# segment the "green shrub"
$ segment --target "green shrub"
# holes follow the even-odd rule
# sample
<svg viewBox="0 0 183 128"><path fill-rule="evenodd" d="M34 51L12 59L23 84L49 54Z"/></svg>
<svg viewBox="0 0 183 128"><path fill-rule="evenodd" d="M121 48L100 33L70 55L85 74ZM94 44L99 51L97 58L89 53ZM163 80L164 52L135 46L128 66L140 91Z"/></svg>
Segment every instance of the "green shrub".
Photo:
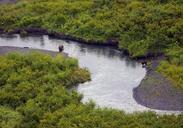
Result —
<svg viewBox="0 0 183 128"><path fill-rule="evenodd" d="M181 66L180 66L173 64L168 63L170 62L164 61L162 62L161 63L159 67L158 66L158 71L160 72L172 81L173 81L174 84L178 87L182 89L183 89L183 67Z"/></svg>
<svg viewBox="0 0 183 128"><path fill-rule="evenodd" d="M128 50L132 57L144 56L150 52L162 52L166 51L170 62L163 62L159 68L162 73L182 88L182 39L182 1L180 0L128 0L50 0L20 0L15 4L0 5L0 27L8 32L18 28L26 28L33 27L46 29L51 32L60 32L88 40L104 42L111 38L119 39L119 48ZM11 127L28 128L108 128L182 128L183 115L176 116L172 115L166 116L159 116L154 113L150 112L127 114L121 111L110 109L105 109L98 108L92 103L85 104L81 103L82 95L68 89L78 84L90 80L90 76L87 70L79 68L77 59L67 58L61 55L54 57L37 53L32 53L27 55L15 54L11 54L4 56L0 56L0 106L0 128L13 128ZM176 43L176 46L172 52L171 49Z"/></svg>
<svg viewBox="0 0 183 128"><path fill-rule="evenodd" d="M154 113L150 112L127 114L121 111L112 109L102 108L97 108L93 102L90 102L86 104L81 103L82 95L69 88L81 83L90 80L90 75L86 69L82 69L78 67L78 62L76 59L65 57L61 55L54 57L47 55L39 53L19 54L21 53L12 53L5 56L0 56L0 106L0 127L5 128L46 128L44 127L53 128L97 128L119 128L123 127L132 128L162 127L171 128L181 128L183 119L183 115L177 116L172 115L166 116L158 116Z"/></svg>
<svg viewBox="0 0 183 128"><path fill-rule="evenodd" d="M182 66L183 64L183 48L178 46L173 46L172 48L167 50L166 54L170 63L173 64Z"/></svg>
<svg viewBox="0 0 183 128"><path fill-rule="evenodd" d="M86 40L98 41L102 43L107 41L109 39L114 38L119 40L119 48L128 50L132 57L135 57L147 55L149 53L162 53L171 47L175 43L182 48L181 43L183 42L182 33L182 28L183 24L182 19L182 2L179 0L168 0L164 1L140 0L87 0L83 1L79 0L76 1L72 0L56 0L52 1L48 0L33 0L31 1L21 0L15 4L5 5L0 5L0 28L7 30L13 30L16 28L21 28L34 27L47 29L51 32L62 32L73 36L78 38L82 38ZM138 50L134 49L138 48Z"/></svg>
<svg viewBox="0 0 183 128"><path fill-rule="evenodd" d="M20 127L20 124L22 120L22 115L19 113L18 112L6 107L0 106L0 127L3 128L16 128Z"/></svg>

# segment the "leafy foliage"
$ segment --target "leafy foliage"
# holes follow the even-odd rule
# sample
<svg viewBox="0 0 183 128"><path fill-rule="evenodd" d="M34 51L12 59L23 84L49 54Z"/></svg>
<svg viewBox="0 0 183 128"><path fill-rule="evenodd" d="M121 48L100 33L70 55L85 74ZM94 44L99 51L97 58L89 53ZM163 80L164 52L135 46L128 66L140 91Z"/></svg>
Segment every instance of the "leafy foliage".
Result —
<svg viewBox="0 0 183 128"><path fill-rule="evenodd" d="M173 64L168 63L170 62L164 61L162 62L161 63L161 64L158 69L158 71L165 75L165 76L174 82L176 86L177 85L179 88L183 89L183 68L182 66L178 66Z"/></svg>
<svg viewBox="0 0 183 128"><path fill-rule="evenodd" d="M173 80L182 86L182 66L182 51L177 49L182 49L182 29L183 25L182 14L182 0L20 0L16 4L0 5L0 27L8 32L17 28L23 29L28 28L42 28L52 32L60 32L87 40L94 40L102 43L109 39L114 39L119 40L119 48L128 50L132 57L143 56L152 53L166 52L169 57L169 61L162 65L159 70ZM82 95L68 89L79 83L85 82L90 79L88 71L84 69L79 68L77 60L72 58L66 58L63 56L58 56L54 58L50 56L36 53L32 53L28 55L12 54L0 57L0 128L8 128L12 127L19 128L56 128L119 128L123 127L128 128L181 128L183 125L183 115L176 116L172 115L166 116L158 116L154 113L149 112L128 114L118 110L97 108L93 103L81 104ZM171 46L175 48L171 51Z"/></svg>
<svg viewBox="0 0 183 128"><path fill-rule="evenodd" d="M28 28L33 27L46 29L52 32L53 31L60 32L77 37L85 39L86 41L93 40L101 42L105 42L110 39L114 39L119 41L119 48L128 50L132 57L137 57L152 54L162 53L176 43L178 46L182 47L183 37L182 39L183 16L182 12L183 12L182 4L183 4L181 0L112 0L76 0L78 1L70 0L19 0L19 2L15 4L11 5L0 5L0 27L8 31L12 30L16 28Z"/></svg>
<svg viewBox="0 0 183 128"><path fill-rule="evenodd" d="M183 47L176 46L172 47L174 48L168 49L166 55L167 53L168 61L172 64L182 66L183 66Z"/></svg>
<svg viewBox="0 0 183 128"><path fill-rule="evenodd" d="M166 116L158 116L154 113L150 112L129 114L117 110L104 108L97 108L94 103L90 102L86 104L81 103L82 96L75 91L68 89L79 83L84 82L90 79L90 76L87 70L79 68L77 60L72 58L67 58L61 55L53 57L39 53L31 53L22 55L18 53L12 53L5 56L0 56L0 106L0 128L47 128L45 127L52 128L97 128L95 127L102 128L119 128L123 127L132 128L160 127L173 128L181 128L183 121L183 115L176 116L172 115Z"/></svg>
<svg viewBox="0 0 183 128"><path fill-rule="evenodd" d="M26 55L22 55L18 53L13 53L8 55L0 57L1 60L0 65L0 88L1 86L0 95L0 104L18 111L23 116L22 121L22 127L31 127L36 126L38 122L45 112L51 112L58 109L68 105L68 104L73 103L77 104L80 103L81 95L80 95L73 91L69 93L65 88L69 88L79 83L85 82L91 78L87 70L78 68L78 63L76 59L66 57L59 55L54 58L48 55L37 53L33 53Z"/></svg>
<svg viewBox="0 0 183 128"><path fill-rule="evenodd" d="M22 118L21 114L13 110L10 110L12 109L6 107L0 106L0 128L17 128L18 126L21 122Z"/></svg>
<svg viewBox="0 0 183 128"><path fill-rule="evenodd" d="M176 86L182 89L183 89L183 48L177 46L175 47L171 48L173 49L168 49L166 54L167 54L168 61L167 59L167 61L163 61L158 68L158 71L165 75L167 77L175 83Z"/></svg>

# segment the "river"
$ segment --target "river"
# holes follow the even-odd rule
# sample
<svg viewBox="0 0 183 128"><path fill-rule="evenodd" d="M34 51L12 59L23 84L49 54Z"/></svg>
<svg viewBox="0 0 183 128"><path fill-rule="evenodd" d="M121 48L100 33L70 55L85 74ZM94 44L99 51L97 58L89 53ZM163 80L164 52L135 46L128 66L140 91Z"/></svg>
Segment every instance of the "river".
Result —
<svg viewBox="0 0 183 128"><path fill-rule="evenodd" d="M97 106L103 107L107 107L119 109L129 113L137 111L146 111L150 110L155 111L161 113L165 113L168 111L153 110L143 106L139 104L134 100L133 95L133 88L137 87L146 74L146 69L142 68L141 64L124 56L122 52L112 48L100 46L96 46L83 44L71 41L67 41L55 39L52 39L47 36L31 36L22 38L18 35L8 36L4 36L0 35L0 46L7 46L26 47L56 51L58 51L58 46L62 44L64 47L64 52L68 53L69 56L77 58L81 67L88 68L91 73L91 81L83 84L78 85L77 91L83 94L83 102L87 102L91 100L95 102ZM167 112L170 113L172 112Z"/></svg>

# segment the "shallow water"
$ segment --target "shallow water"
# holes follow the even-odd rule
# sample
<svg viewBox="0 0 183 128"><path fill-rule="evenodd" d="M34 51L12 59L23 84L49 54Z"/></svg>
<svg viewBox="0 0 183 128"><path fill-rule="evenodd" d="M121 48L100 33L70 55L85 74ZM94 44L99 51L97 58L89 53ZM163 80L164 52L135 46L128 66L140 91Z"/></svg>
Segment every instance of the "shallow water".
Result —
<svg viewBox="0 0 183 128"><path fill-rule="evenodd" d="M79 85L76 89L84 95L83 102L87 102L91 100L95 101L97 105L104 107L108 107L115 108L128 112L143 111L152 110L148 108L141 105L137 104L133 97L133 88L139 85L141 80L143 79L146 73L146 69L142 68L141 64L129 59L123 55L120 51L107 47L103 47L87 45L74 42L70 41L68 42L61 40L51 39L47 36L31 36L22 38L18 35L8 36L2 36L1 34L0 41L0 46L9 46L26 47L56 51L58 51L58 46L62 44L64 47L64 52L68 53L69 55L78 59L81 67L87 67L91 73L92 80L83 84ZM159 113L177 113L175 112L165 111L153 110Z"/></svg>

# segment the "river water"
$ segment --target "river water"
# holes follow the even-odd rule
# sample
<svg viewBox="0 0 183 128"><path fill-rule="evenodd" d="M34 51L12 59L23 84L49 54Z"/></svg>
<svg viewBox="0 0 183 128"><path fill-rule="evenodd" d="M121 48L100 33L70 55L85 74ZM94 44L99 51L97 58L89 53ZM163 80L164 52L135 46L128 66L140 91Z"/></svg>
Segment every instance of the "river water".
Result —
<svg viewBox="0 0 183 128"><path fill-rule="evenodd" d="M22 38L18 35L8 36L2 36L1 34L0 41L0 46L7 46L26 47L56 51L58 51L58 46L62 44L64 47L64 52L68 53L69 56L77 58L81 67L87 67L91 73L92 81L79 85L76 89L84 95L83 102L87 102L91 100L95 102L97 106L103 107L107 107L119 109L128 112L143 111L152 110L139 104L134 100L133 95L133 88L137 87L140 83L140 82L144 77L146 73L146 69L142 68L141 64L124 56L121 52L115 49L107 47L95 46L78 43L70 41L68 42L61 40L51 39L47 36L31 36ZM154 111L161 113L168 113L165 111L153 110Z"/></svg>

